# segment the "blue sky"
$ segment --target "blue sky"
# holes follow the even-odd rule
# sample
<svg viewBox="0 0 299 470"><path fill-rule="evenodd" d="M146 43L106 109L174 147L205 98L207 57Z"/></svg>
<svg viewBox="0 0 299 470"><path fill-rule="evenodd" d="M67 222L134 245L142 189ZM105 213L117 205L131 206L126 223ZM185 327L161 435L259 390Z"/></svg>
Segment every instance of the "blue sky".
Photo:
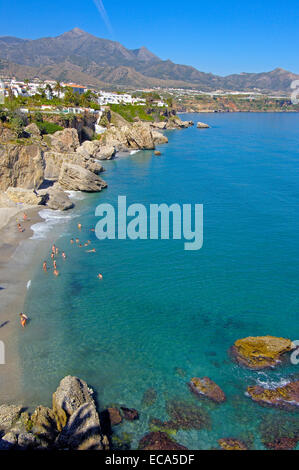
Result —
<svg viewBox="0 0 299 470"><path fill-rule="evenodd" d="M299 42L298 25L299 1L253 0L249 2L237 1L203 1L153 0L149 1L135 0L52 0L48 3L37 0L27 0L23 3L19 0L0 0L0 36L9 35L32 39L48 36L56 36L74 27L78 27L98 36L118 41L129 48L136 48L144 45L163 59L170 59L177 63L192 65L202 71L225 75L232 73L269 71L279 66L299 74Z"/></svg>

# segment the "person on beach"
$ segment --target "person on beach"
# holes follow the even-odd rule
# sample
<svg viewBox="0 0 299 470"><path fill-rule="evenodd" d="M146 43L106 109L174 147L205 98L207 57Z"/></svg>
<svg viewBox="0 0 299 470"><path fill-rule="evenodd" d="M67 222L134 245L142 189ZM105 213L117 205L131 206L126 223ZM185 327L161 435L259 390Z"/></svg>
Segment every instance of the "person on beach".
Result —
<svg viewBox="0 0 299 470"><path fill-rule="evenodd" d="M66 256L65 252L62 252L62 257L65 261L66 260Z"/></svg>
<svg viewBox="0 0 299 470"><path fill-rule="evenodd" d="M44 272L47 272L47 264L45 260L43 263L43 268Z"/></svg>
<svg viewBox="0 0 299 470"><path fill-rule="evenodd" d="M24 232L24 230L19 222L17 226L18 226L18 229L20 233Z"/></svg>
<svg viewBox="0 0 299 470"><path fill-rule="evenodd" d="M23 328L25 328L26 324L28 320L28 318L24 313L20 313L20 321Z"/></svg>
<svg viewBox="0 0 299 470"><path fill-rule="evenodd" d="M103 279L103 275L99 273L98 275L98 279L102 280Z"/></svg>
<svg viewBox="0 0 299 470"><path fill-rule="evenodd" d="M26 221L28 217L27 216L26 212L24 212L23 216L23 220Z"/></svg>

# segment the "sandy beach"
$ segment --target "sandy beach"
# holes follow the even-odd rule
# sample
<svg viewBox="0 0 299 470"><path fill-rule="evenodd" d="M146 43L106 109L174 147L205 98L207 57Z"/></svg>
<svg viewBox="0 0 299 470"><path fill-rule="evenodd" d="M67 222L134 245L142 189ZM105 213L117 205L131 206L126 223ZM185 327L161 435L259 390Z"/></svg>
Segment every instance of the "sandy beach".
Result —
<svg viewBox="0 0 299 470"><path fill-rule="evenodd" d="M38 214L41 208L39 206L31 208L22 207L0 208L0 323L0 340L4 342L5 348L5 364L0 366L0 402L10 401L17 401L19 394L19 380L20 376L18 362L18 331L20 327L18 315L23 309L27 288L28 279L33 268L32 259L33 250L36 248L36 243L29 239L33 233L31 226L41 220ZM17 222L21 223L24 232L20 233L17 228ZM28 219L23 222L23 215L25 209Z"/></svg>

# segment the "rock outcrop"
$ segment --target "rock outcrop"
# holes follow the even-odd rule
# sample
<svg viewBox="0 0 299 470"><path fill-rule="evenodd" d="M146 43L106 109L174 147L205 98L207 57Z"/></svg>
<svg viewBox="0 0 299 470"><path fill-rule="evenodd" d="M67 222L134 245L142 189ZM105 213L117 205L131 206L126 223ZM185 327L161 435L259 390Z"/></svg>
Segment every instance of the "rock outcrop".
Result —
<svg viewBox="0 0 299 470"><path fill-rule="evenodd" d="M38 189L44 179L44 164L42 151L39 145L34 143L24 145L8 143L0 146L0 190L4 191L9 187L17 187L25 189Z"/></svg>
<svg viewBox="0 0 299 470"><path fill-rule="evenodd" d="M157 131L153 131L149 124L141 122L137 122L130 125L129 124L119 127L111 127L102 135L101 143L106 146L113 147L118 151L137 150L155 150L155 141L160 139L161 143L166 143L166 137L165 139L161 133L159 136Z"/></svg>
<svg viewBox="0 0 299 470"><path fill-rule="evenodd" d="M66 425L62 430L57 440L57 444L60 448L64 448L74 450L103 450L101 431L99 417L95 405L93 401L88 401L77 408L71 415Z"/></svg>
<svg viewBox="0 0 299 470"><path fill-rule="evenodd" d="M177 451L184 450L188 450L187 448L179 444L168 436L167 434L159 431L155 432L152 432L144 436L139 442L139 450L173 450Z"/></svg>
<svg viewBox="0 0 299 470"><path fill-rule="evenodd" d="M75 152L80 145L78 134L77 130L72 128L67 128L62 131L58 131L51 135L44 136L44 140L47 145L54 151L60 153Z"/></svg>
<svg viewBox="0 0 299 470"><path fill-rule="evenodd" d="M61 430L66 424L69 417L85 403L94 403L91 390L84 381L76 377L71 376L67 376L61 380L60 384L52 398L53 404L53 409L57 422L58 430Z"/></svg>
<svg viewBox="0 0 299 470"><path fill-rule="evenodd" d="M34 412L31 417L32 429L32 433L48 443L54 442L55 438L57 437L58 431L57 427L56 418L53 410L43 406L38 406Z"/></svg>
<svg viewBox="0 0 299 470"><path fill-rule="evenodd" d="M217 403L223 403L226 399L225 395L221 388L217 384L207 377L201 378L192 378L189 384L189 386L192 392L201 397L205 397Z"/></svg>
<svg viewBox="0 0 299 470"><path fill-rule="evenodd" d="M197 128L200 129L209 128L211 127L207 124L202 122L198 122L197 124Z"/></svg>
<svg viewBox="0 0 299 470"><path fill-rule="evenodd" d="M297 409L299 410L299 380L297 381L291 382L285 385L272 388L266 388L258 385L256 386L251 386L247 388L247 393L251 399L261 405L265 405L275 407L292 410Z"/></svg>
<svg viewBox="0 0 299 470"><path fill-rule="evenodd" d="M58 210L65 211L70 209L74 207L74 204L69 197L67 193L62 190L62 188L58 187L60 186L55 184L54 186L42 191L39 191L38 194L44 194L44 195L46 199L45 203L48 208L54 210Z"/></svg>
<svg viewBox="0 0 299 470"><path fill-rule="evenodd" d="M262 337L250 337L237 340L231 350L233 355L239 364L243 365L251 369L259 370L262 369L275 366L281 362L282 355L293 349L292 340L270 336L264 336Z"/></svg>
<svg viewBox="0 0 299 470"><path fill-rule="evenodd" d="M85 157L92 157L98 160L109 160L113 158L116 152L114 146L104 145L102 145L100 141L96 140L92 141L85 141L81 146L77 148L77 153Z"/></svg>
<svg viewBox="0 0 299 470"><path fill-rule="evenodd" d="M15 188L9 187L5 193L5 194L12 202L17 203L21 203L32 206L40 205L44 204L47 197L46 195L43 195L33 191L34 190L28 190L20 188Z"/></svg>
<svg viewBox="0 0 299 470"><path fill-rule="evenodd" d="M22 409L22 406L16 405L6 405L4 404L0 406L0 432L3 433L7 432L13 425L18 419L20 417Z"/></svg>
<svg viewBox="0 0 299 470"><path fill-rule="evenodd" d="M34 138L37 139L41 139L41 133L38 127L35 123L32 123L30 124L24 128L24 130L29 136Z"/></svg>
<svg viewBox="0 0 299 470"><path fill-rule="evenodd" d="M98 192L107 187L107 183L103 180L96 174L92 172L88 169L86 169L79 165L66 162L65 161L62 165L60 173L58 180L59 184L63 189L67 190L71 190L87 192Z"/></svg>

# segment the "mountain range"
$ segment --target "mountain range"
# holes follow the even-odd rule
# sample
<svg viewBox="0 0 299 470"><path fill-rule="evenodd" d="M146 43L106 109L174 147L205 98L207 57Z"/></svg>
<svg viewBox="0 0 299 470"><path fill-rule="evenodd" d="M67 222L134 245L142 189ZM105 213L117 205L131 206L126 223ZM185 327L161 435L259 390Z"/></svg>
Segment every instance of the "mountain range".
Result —
<svg viewBox="0 0 299 470"><path fill-rule="evenodd" d="M135 88L167 87L192 88L204 91L213 91L219 89L231 91L254 91L291 93L290 85L293 80L298 80L299 76L285 70L278 68L270 72L260 73L244 73L231 75L223 77L208 73L202 72L191 66L176 64L170 60L162 60L145 47L133 50L128 49L117 42L96 37L77 28L56 37L49 37L33 40L10 37L0 37L0 76L15 76L21 79L37 77L65 81L77 82L93 87Z"/></svg>

